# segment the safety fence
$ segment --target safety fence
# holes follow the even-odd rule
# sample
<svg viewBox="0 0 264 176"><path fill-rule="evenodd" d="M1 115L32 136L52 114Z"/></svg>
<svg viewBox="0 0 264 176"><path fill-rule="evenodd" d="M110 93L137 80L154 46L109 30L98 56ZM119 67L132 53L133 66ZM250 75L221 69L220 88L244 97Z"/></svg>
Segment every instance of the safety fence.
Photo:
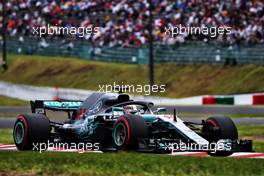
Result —
<svg viewBox="0 0 264 176"><path fill-rule="evenodd" d="M103 61L142 64L148 64L148 55L149 51L147 47L128 47L124 48L118 47L93 47L89 42L84 40L76 41L55 40L24 38L23 41L16 38L8 38L7 44L8 52L13 53L17 53L33 55L41 55L71 57L75 57L83 59ZM155 45L154 52L154 59L155 63L166 63L189 64L229 64L233 65L240 64L264 64L264 44L254 45L243 45L226 47L215 44L208 44L201 42L189 42L173 46Z"/></svg>

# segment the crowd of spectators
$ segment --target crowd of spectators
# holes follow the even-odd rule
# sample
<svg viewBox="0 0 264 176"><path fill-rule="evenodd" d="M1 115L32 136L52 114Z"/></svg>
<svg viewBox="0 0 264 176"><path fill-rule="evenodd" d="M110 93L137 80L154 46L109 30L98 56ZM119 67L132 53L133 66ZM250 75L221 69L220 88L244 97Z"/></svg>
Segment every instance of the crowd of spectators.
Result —
<svg viewBox="0 0 264 176"><path fill-rule="evenodd" d="M99 35L87 35L82 38L75 36L50 36L59 38L59 37L90 41L94 45L102 47L103 46L111 47L118 46L124 47L133 45L142 46L148 42L148 29L149 5L148 0L8 0L6 4L7 18L7 32L9 36L38 38L31 33L34 26L45 26L49 24L54 26L75 27L80 27L97 26L101 27ZM264 0L152 0L152 10L154 18L153 25L153 30L154 40L156 44L167 45L173 45L189 41L214 42L231 45L242 44L257 44L264 43ZM204 25L209 27L216 26L230 26L232 30L231 35L220 35L214 38L202 35L194 35L182 34L172 38L165 33L165 27L180 25L187 26L200 26Z"/></svg>

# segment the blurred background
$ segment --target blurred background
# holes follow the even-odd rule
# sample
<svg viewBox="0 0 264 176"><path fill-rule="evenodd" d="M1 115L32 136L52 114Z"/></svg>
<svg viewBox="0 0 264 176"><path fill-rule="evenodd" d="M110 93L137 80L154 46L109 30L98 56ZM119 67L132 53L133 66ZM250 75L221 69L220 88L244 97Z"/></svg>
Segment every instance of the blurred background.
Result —
<svg viewBox="0 0 264 176"><path fill-rule="evenodd" d="M264 37L263 1L259 0L212 0L208 1L200 0L155 0L148 2L148 0L97 0L93 1L81 0L6 0L5 7L6 32L7 44L7 51L11 53L33 55L41 55L75 57L92 60L111 61L129 63L144 64L148 63L149 19L151 10L153 18L152 22L154 50L155 63L165 63L170 62L184 64L195 64L199 63L216 64L243 64L247 63L262 64L264 55L263 47ZM180 25L187 26L192 26L199 27L204 26L211 27L228 26L232 27L232 31L231 35L219 35L214 38L209 36L184 34L178 35L173 38L165 34L165 27ZM48 24L53 26L74 27L83 27L96 26L101 27L100 35L86 35L82 38L77 35L45 35L41 37L33 34L33 27L47 26ZM0 29L3 34L3 23L1 23ZM1 5L3 10L3 0ZM152 8L149 7L151 2ZM3 22L3 15L1 19Z"/></svg>

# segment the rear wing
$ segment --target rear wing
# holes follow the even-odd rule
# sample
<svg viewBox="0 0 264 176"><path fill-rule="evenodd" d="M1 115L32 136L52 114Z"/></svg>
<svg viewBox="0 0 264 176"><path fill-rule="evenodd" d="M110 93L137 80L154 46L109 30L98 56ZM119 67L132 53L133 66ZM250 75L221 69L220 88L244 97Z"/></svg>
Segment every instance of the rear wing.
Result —
<svg viewBox="0 0 264 176"><path fill-rule="evenodd" d="M69 112L73 111L77 111L77 110L83 102L84 101L66 100L61 101L45 100L37 100L35 101L30 101L31 109L32 113L42 114L46 115L46 109L56 111L64 111L69 113Z"/></svg>

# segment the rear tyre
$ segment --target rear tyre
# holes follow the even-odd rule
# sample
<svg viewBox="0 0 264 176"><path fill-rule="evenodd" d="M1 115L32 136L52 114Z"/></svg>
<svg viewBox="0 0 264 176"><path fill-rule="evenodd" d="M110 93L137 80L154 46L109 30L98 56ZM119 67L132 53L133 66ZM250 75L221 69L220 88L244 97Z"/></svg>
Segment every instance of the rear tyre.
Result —
<svg viewBox="0 0 264 176"><path fill-rule="evenodd" d="M238 138L238 134L237 129L233 121L228 117L209 117L205 122L202 129L202 133L207 134L207 139L210 143L212 142L216 142L221 139L226 139L237 140ZM211 153L213 152L208 152L209 155L214 156L228 156L232 154L234 152L228 151L217 151L219 152Z"/></svg>
<svg viewBox="0 0 264 176"><path fill-rule="evenodd" d="M138 149L140 140L143 140L148 137L148 129L147 125L145 121L141 116L135 115L125 115L118 118L114 125L113 132L113 141L114 147L118 150L134 150Z"/></svg>
<svg viewBox="0 0 264 176"><path fill-rule="evenodd" d="M38 114L29 114L25 115L19 115L16 121L14 126L13 133L14 142L16 146L19 150L32 150L33 148L33 143L46 143L47 141L50 137L50 125L49 120L46 116Z"/></svg>

